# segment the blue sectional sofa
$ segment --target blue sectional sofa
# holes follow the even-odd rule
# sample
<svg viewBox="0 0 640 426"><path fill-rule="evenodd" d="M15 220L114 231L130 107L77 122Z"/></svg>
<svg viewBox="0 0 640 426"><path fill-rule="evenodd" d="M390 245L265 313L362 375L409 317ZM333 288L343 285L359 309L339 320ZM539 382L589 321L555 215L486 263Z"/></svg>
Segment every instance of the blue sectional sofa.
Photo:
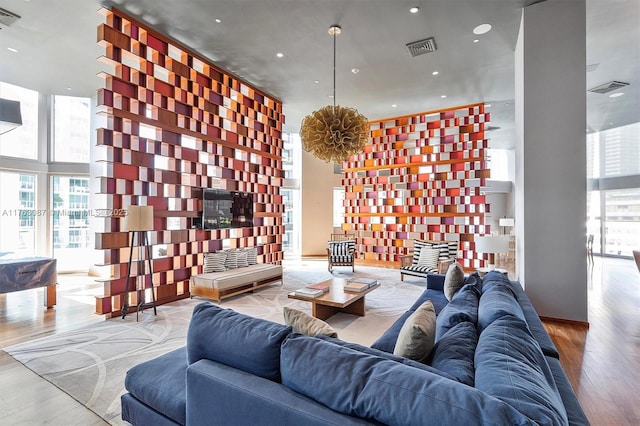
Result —
<svg viewBox="0 0 640 426"><path fill-rule="evenodd" d="M291 327L251 317L207 303L200 304L194 310L185 347L133 367L126 375L125 385L128 392L122 396L122 418L135 425L381 425L589 425L558 359L558 353L521 286L497 272L487 274L482 280L474 273L448 303L443 292L444 275L428 275L426 289L411 309L395 322L370 348L324 336L309 337L292 332ZM436 311L436 341L428 362L424 364L393 355L396 339L406 319L426 300L430 300Z"/></svg>

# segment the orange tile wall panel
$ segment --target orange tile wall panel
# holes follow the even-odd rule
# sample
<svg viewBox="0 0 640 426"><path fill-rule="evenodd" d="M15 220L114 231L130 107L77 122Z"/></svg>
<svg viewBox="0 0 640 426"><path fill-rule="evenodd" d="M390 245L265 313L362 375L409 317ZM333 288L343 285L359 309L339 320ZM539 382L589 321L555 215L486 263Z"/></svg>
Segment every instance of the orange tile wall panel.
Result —
<svg viewBox="0 0 640 426"><path fill-rule="evenodd" d="M113 66L114 75L105 75L104 88L98 90L98 105L106 114L106 127L97 130L97 147L107 164L102 175L97 177L108 208L126 208L131 204L151 205L155 208L154 230L148 233L155 254L160 247L167 252L165 256L154 259L154 283L159 302L163 303L189 296L188 283L191 274L200 271L205 252L220 250L223 246L234 247L257 246L260 262L281 263L283 227L281 215L284 210L280 189L284 175L282 167L282 128L284 121L281 102L240 80L184 47L138 22L117 9L101 11L106 21L98 27L98 44L105 50L101 61ZM209 231L190 229L191 219L199 215L203 186L254 193L254 201L262 204L269 217L254 217L254 228ZM128 234L122 230L123 218L105 218L104 231L96 234L96 248L104 252L103 264L112 267L113 277L104 282L104 294L96 298L96 313L116 316L122 305L129 250ZM168 221L178 217L181 229L168 231ZM141 133L148 128L154 129L151 135Z"/></svg>

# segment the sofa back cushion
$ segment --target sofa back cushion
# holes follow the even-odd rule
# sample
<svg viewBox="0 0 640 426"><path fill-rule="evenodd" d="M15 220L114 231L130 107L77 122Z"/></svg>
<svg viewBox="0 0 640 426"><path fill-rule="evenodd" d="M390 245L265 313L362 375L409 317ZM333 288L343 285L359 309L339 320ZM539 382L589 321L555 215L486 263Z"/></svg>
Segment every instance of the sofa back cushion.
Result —
<svg viewBox="0 0 640 426"><path fill-rule="evenodd" d="M539 425L568 425L567 415L551 371L539 346L530 333L525 321L512 315L504 315L488 325L480 335L475 355L475 387L507 403Z"/></svg>
<svg viewBox="0 0 640 426"><path fill-rule="evenodd" d="M345 414L394 425L449 424L481 425L492 424L527 425L534 423L503 402L473 388L429 372L420 370L389 360L330 343L316 338L298 335L292 335L283 342L281 357L282 383L291 389L309 397L334 410Z"/></svg>
<svg viewBox="0 0 640 426"><path fill-rule="evenodd" d="M478 307L478 329L481 332L494 321L499 318L506 315L512 315L525 321L523 310L517 300L509 282L494 283L487 285L486 279L483 283L483 288Z"/></svg>
<svg viewBox="0 0 640 426"><path fill-rule="evenodd" d="M360 345L356 343L346 342L337 338L329 337L330 336L317 335L316 338L323 340L336 345L346 347L367 354L390 360L415 368L433 373L449 379L459 381L456 377L446 372L423 363L376 349Z"/></svg>
<svg viewBox="0 0 640 426"><path fill-rule="evenodd" d="M470 386L474 386L475 367L474 366L474 357L478 339L478 335L475 323L464 321L457 324L450 329L438 340L433 349L428 363L434 368L450 375L460 382Z"/></svg>
<svg viewBox="0 0 640 426"><path fill-rule="evenodd" d="M474 285L465 285L462 289L457 292L453 298L439 313L436 320L436 332L435 339L437 341L452 327L461 322L468 321L475 325L478 321L478 308L480 296L479 292Z"/></svg>
<svg viewBox="0 0 640 426"><path fill-rule="evenodd" d="M280 377L280 349L282 341L293 331L291 327L252 317L227 309L221 308L208 302L204 302L196 306L188 329L187 340L187 362L191 364L201 359L208 359L222 363L268 379L278 381Z"/></svg>

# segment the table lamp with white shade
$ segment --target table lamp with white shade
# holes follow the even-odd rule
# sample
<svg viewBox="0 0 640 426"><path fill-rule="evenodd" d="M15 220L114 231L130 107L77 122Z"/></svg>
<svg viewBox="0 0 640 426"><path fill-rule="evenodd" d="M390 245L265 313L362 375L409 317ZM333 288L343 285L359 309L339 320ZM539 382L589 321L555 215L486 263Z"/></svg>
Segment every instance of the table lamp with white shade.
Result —
<svg viewBox="0 0 640 426"><path fill-rule="evenodd" d="M474 240L475 242L475 248L476 252L489 254L489 260L488 269L491 270L495 269L495 253L507 253L509 250L509 240L508 236L490 236L476 236Z"/></svg>
<svg viewBox="0 0 640 426"><path fill-rule="evenodd" d="M503 228L503 234L507 234L506 233L504 229L506 227L514 227L515 223L514 218L509 218L505 217L499 219L499 226Z"/></svg>

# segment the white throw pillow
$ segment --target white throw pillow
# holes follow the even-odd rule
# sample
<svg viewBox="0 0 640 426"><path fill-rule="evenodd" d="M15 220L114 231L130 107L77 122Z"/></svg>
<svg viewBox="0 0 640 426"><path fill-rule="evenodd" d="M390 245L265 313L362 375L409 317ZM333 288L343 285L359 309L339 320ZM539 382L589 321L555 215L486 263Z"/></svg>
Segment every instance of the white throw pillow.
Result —
<svg viewBox="0 0 640 426"><path fill-rule="evenodd" d="M225 252L217 252L213 253L209 253L205 254L204 261L204 265L203 272L206 273L217 272L221 272L226 270L225 265L225 261L227 256Z"/></svg>
<svg viewBox="0 0 640 426"><path fill-rule="evenodd" d="M420 252L420 255L418 259L418 266L430 268L437 268L439 256L439 251L440 250L428 247L423 247Z"/></svg>
<svg viewBox="0 0 640 426"><path fill-rule="evenodd" d="M419 307L407 318L400 331L395 345L393 353L419 362L426 363L433 348L435 341L436 317L435 311L431 301L426 301Z"/></svg>
<svg viewBox="0 0 640 426"><path fill-rule="evenodd" d="M286 325L291 325L294 332L304 334L310 336L322 335L338 338L337 332L327 323L304 312L284 306L283 309L284 320Z"/></svg>
<svg viewBox="0 0 640 426"><path fill-rule="evenodd" d="M246 249L238 249L237 254L237 264L238 268L247 267L249 266L248 261L248 253Z"/></svg>

